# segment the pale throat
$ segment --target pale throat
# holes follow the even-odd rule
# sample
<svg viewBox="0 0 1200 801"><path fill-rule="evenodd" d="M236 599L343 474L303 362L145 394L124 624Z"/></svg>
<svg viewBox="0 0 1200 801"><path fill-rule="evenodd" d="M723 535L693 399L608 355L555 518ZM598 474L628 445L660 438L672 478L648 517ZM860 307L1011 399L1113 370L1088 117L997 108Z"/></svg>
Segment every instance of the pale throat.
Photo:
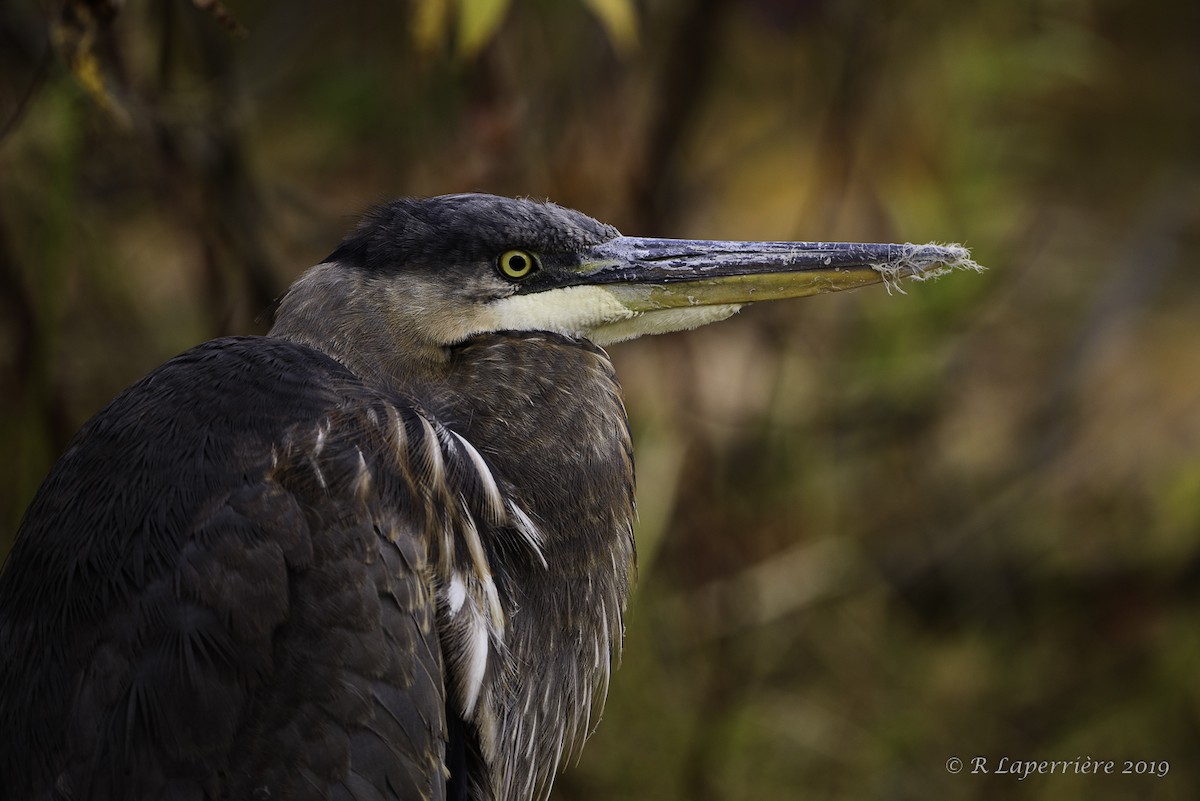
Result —
<svg viewBox="0 0 1200 801"><path fill-rule="evenodd" d="M487 304L479 321L485 330L541 330L587 339L602 346L643 336L691 329L728 318L741 308L741 304L698 305L681 307L654 308L642 295L648 297L653 288L592 286L581 285L528 294L510 296Z"/></svg>

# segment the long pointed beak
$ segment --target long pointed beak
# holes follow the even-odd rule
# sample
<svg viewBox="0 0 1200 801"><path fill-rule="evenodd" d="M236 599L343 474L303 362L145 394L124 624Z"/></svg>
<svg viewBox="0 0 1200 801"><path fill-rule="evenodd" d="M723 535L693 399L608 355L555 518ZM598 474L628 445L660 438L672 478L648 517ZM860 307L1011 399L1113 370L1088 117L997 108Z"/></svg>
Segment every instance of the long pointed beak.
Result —
<svg viewBox="0 0 1200 801"><path fill-rule="evenodd" d="M647 312L675 308L720 305L734 305L819 294L909 277L922 279L956 268L979 269L966 249L955 245L935 245L805 242L759 242L620 237L595 246L588 252L577 275L580 282L604 287L632 311Z"/></svg>
<svg viewBox="0 0 1200 801"><path fill-rule="evenodd" d="M490 304L487 324L479 330L545 330L589 338L600 346L645 335L689 329L727 318L746 304L831 292L882 282L894 286L904 277L923 279L956 268L979 269L966 249L953 245L932 245L801 242L759 242L617 237L532 274L515 293Z"/></svg>

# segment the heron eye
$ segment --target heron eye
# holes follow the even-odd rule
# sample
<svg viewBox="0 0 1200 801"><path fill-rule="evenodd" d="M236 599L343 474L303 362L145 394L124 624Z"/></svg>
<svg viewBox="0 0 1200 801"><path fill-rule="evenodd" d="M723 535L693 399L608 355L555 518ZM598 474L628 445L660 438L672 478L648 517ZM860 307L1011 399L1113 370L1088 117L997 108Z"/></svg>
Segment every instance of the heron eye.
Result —
<svg viewBox="0 0 1200 801"><path fill-rule="evenodd" d="M509 279L522 279L528 276L539 266L536 257L528 251L515 249L504 252L499 258L498 262L501 273Z"/></svg>

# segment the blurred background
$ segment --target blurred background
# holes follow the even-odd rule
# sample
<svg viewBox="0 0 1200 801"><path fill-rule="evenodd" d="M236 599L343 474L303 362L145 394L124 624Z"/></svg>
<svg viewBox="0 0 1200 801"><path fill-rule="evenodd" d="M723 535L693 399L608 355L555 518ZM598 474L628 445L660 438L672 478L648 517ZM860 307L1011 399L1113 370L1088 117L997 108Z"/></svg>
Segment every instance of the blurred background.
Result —
<svg viewBox="0 0 1200 801"><path fill-rule="evenodd" d="M555 787L556 799L1192 799L1200 782L1200 126L1200 4L1126 0L1029 0L989 4L852 0L355 0L338 4L309 0L5 0L0 16L0 556L7 552L25 506L76 428L122 388L177 352L218 334L266 332L274 300L299 273L329 253L362 210L381 198L475 190L552 199L613 223L628 234L717 238L964 242L990 271L757 307L709 329L613 346L639 454L639 585L629 611L626 650L597 736ZM970 776L973 757L1027 759L1167 760L1167 776Z"/></svg>

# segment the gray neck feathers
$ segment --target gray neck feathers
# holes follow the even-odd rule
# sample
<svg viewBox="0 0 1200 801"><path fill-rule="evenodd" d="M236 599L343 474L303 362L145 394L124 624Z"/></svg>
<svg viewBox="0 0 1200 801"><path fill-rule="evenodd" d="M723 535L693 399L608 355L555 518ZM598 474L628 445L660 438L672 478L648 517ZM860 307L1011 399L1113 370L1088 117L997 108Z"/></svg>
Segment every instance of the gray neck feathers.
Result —
<svg viewBox="0 0 1200 801"><path fill-rule="evenodd" d="M499 491L497 518L508 521L499 527L477 520L464 523L478 550L465 562L464 549L428 543L435 569L439 626L448 672L450 701L478 737L490 776L475 779L497 797L545 799L559 766L575 757L597 721L623 635L623 615L634 563L632 450L619 388L606 354L589 344L539 332L483 335L451 348L434 345L397 310L398 288L356 271L325 263L308 271L282 301L272 335L317 348L393 397L418 400L431 422L430 441L458 451L458 462L478 471L479 481Z"/></svg>

